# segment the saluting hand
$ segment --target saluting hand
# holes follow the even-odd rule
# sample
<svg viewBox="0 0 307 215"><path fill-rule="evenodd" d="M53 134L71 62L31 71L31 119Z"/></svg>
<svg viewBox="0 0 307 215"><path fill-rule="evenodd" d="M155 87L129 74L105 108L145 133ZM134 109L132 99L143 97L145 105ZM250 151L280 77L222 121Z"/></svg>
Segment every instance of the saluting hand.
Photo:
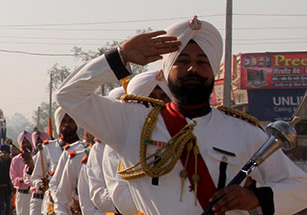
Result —
<svg viewBox="0 0 307 215"><path fill-rule="evenodd" d="M181 43L176 37L170 36L160 36L166 34L166 31L156 31L154 32L141 34L133 37L126 41L121 45L121 53L124 61L133 63L141 65L145 65L152 62L162 59L161 55L176 51L178 50Z"/></svg>
<svg viewBox="0 0 307 215"><path fill-rule="evenodd" d="M252 190L242 187L238 185L232 185L230 186L225 188L215 193L210 200L212 202L218 200L218 201L214 206L212 210L216 214L224 212L231 210L239 209L240 210L250 210L255 208L259 206L259 202L258 199Z"/></svg>

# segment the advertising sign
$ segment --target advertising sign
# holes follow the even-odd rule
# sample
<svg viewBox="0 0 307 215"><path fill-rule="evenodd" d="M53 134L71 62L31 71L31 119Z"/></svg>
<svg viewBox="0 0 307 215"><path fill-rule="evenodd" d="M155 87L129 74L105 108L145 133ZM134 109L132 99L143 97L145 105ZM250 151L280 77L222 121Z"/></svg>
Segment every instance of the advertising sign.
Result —
<svg viewBox="0 0 307 215"><path fill-rule="evenodd" d="M213 91L210 98L210 105L215 106L223 104L224 90L224 80L222 79L218 80L215 80L214 87ZM234 102L233 90L231 93L231 101Z"/></svg>
<svg viewBox="0 0 307 215"><path fill-rule="evenodd" d="M279 120L290 121L296 109L302 100L306 89L284 89L282 90L248 90L249 110L249 114L255 116L258 120L263 121L274 121Z"/></svg>
<svg viewBox="0 0 307 215"><path fill-rule="evenodd" d="M295 52L273 53L266 53L241 54L241 89L292 89L307 88L307 52Z"/></svg>

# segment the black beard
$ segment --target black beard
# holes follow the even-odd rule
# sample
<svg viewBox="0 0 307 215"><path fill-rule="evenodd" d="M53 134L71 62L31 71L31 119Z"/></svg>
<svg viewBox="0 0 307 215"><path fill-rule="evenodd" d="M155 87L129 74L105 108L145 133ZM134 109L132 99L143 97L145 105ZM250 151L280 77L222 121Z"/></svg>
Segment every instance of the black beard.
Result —
<svg viewBox="0 0 307 215"><path fill-rule="evenodd" d="M64 138L72 137L72 136L76 135L77 129L78 128L71 130L73 129L63 129L61 130L61 134L62 134Z"/></svg>
<svg viewBox="0 0 307 215"><path fill-rule="evenodd" d="M179 80L175 82L169 79L168 81L168 85L171 92L177 100L178 103L184 105L197 105L207 103L209 103L210 96L212 92L214 85L214 81L210 82L206 79L196 74L191 74L177 79ZM189 78L198 79L200 83L198 84L185 84L185 81L191 79Z"/></svg>

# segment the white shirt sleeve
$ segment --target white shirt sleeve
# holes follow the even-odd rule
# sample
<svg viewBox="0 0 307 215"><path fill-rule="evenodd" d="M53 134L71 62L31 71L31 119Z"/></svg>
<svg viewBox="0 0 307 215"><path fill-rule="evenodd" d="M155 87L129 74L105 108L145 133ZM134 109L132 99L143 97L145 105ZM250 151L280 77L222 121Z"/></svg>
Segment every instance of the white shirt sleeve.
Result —
<svg viewBox="0 0 307 215"><path fill-rule="evenodd" d="M103 156L103 169L105 180L106 185L110 195L117 209L123 214L137 214L138 212L131 195L129 187L127 181L123 180L117 172L118 163L119 161L119 157L118 153L114 151L111 147L107 146L105 146L105 148Z"/></svg>
<svg viewBox="0 0 307 215"><path fill-rule="evenodd" d="M59 88L56 94L56 98L60 106L80 124L82 124L83 128L91 132L98 139L107 141L114 148L118 151L123 147L125 134L127 126L126 104L107 97L101 96L95 94L96 89L101 86L101 84L108 82L114 82L118 80L110 67L104 55L103 55L76 69L70 76L69 75Z"/></svg>
<svg viewBox="0 0 307 215"><path fill-rule="evenodd" d="M273 191L273 195L275 210L275 214L282 215L293 214L299 212L294 208L302 208L302 209L307 207L307 198L306 194L307 180L307 174L293 163L280 149L275 152L256 169L255 168L255 172L262 177L257 177L257 174L251 174L262 187L271 187Z"/></svg>
<svg viewBox="0 0 307 215"><path fill-rule="evenodd" d="M91 215L104 215L107 213L99 211L95 206L91 200L90 197L88 182L87 173L87 165L85 164L83 165L82 165L79 176L78 184L79 202L82 213L82 214Z"/></svg>
<svg viewBox="0 0 307 215"><path fill-rule="evenodd" d="M89 184L89 188L91 199L94 204L100 211L107 212L116 212L116 210L112 200L111 199L104 180L102 162L102 157L105 145L104 143L95 143L90 152L90 153L87 164L88 168L87 167L87 172Z"/></svg>
<svg viewBox="0 0 307 215"><path fill-rule="evenodd" d="M45 152L45 148L41 151L43 152L38 151L37 155L36 153L36 158L34 161L34 168L30 178L33 186L35 187L37 193L39 191L39 187L42 182L41 178L43 177L42 163L42 159L41 152L43 155L44 163L44 167L47 175L48 173L48 166L49 160L47 156L47 153Z"/></svg>

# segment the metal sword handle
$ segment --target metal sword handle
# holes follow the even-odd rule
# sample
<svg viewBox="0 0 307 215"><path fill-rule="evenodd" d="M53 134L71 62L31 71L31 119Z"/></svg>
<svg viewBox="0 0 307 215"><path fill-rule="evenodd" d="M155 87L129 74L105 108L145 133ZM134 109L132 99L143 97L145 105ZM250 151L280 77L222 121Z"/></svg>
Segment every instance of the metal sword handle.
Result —
<svg viewBox="0 0 307 215"><path fill-rule="evenodd" d="M251 173L254 168L258 166L267 158L278 149L282 147L287 150L295 146L296 138L296 132L293 126L300 121L296 117L289 123L282 121L277 121L269 124L265 131L271 136L269 138L252 157L244 166L240 171L231 181L226 187L230 186L234 184L239 184L245 179L247 175ZM219 201L217 200L209 205L209 206L201 215L213 215L212 207Z"/></svg>

